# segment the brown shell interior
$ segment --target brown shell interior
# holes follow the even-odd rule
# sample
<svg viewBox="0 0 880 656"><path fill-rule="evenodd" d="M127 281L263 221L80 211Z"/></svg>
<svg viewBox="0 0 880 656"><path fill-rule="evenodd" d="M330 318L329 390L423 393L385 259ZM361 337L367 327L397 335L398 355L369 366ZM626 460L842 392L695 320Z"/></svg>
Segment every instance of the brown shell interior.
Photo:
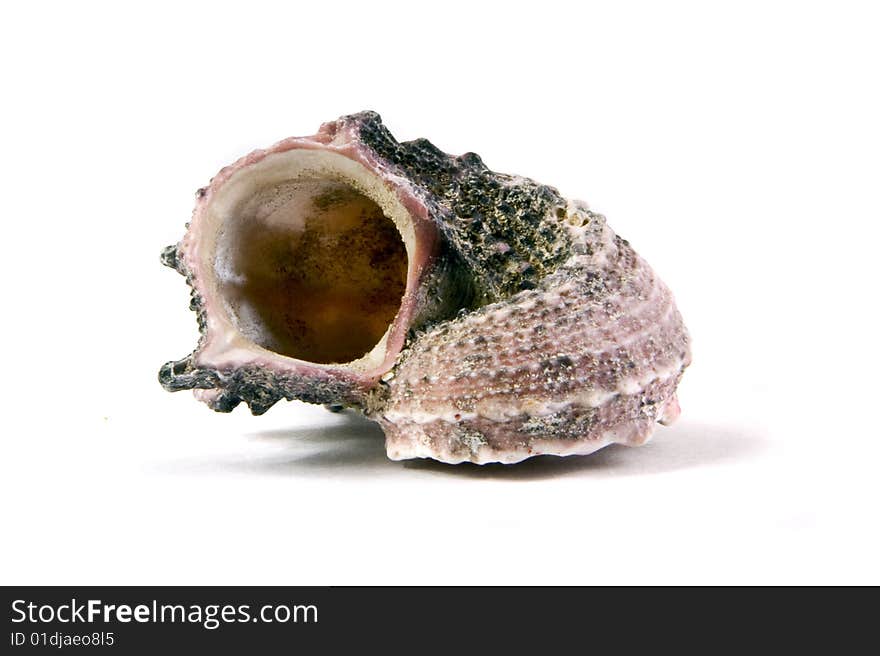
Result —
<svg viewBox="0 0 880 656"><path fill-rule="evenodd" d="M405 245L394 222L384 214L379 205L345 182L317 177L301 177L262 188L243 200L235 210L235 220L227 224L220 240L226 245L223 270L218 276L220 293L240 332L257 345L283 355L315 363L348 363L364 356L382 339L399 310L406 287L408 260Z"/></svg>

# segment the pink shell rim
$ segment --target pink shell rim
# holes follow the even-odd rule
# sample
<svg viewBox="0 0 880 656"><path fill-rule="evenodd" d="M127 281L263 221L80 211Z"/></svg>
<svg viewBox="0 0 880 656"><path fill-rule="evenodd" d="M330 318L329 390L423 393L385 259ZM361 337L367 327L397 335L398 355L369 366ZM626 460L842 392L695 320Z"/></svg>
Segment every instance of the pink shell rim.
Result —
<svg viewBox="0 0 880 656"><path fill-rule="evenodd" d="M392 322L383 359L378 366L364 371L353 370L344 363L337 365L321 365L279 354L264 355L256 349L247 357L221 364L199 362L199 356L221 337L214 333L209 323L194 355L195 362L222 371L248 365L267 367L290 374L317 379L334 379L348 382L365 389L373 386L392 367L403 347L407 332L418 309L418 291L437 258L440 242L438 230L432 220L421 190L394 172L367 147L362 142L357 132L357 126L341 121L333 121L322 125L316 135L286 138L265 149L257 149L221 169L197 195L197 200L187 232L180 244L181 257L191 276L192 289L200 296L205 314L210 315L214 312L226 313L212 291L204 285L197 274L199 267L198 248L195 237L214 196L234 175L271 155L297 149L324 150L344 156L362 165L383 181L386 187L393 192L411 217L415 240L405 291L397 314Z"/></svg>

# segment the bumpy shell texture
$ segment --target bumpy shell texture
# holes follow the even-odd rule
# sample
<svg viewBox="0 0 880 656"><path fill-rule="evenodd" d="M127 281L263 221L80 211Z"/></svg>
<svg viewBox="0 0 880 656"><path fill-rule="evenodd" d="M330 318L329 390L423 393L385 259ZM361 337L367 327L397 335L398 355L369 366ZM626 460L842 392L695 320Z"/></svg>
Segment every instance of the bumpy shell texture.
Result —
<svg viewBox="0 0 880 656"><path fill-rule="evenodd" d="M475 153L450 157L425 140L398 143L372 111L325 123L314 137L289 138L226 167L197 193L197 204L184 239L163 251L162 261L187 277L201 335L195 352L161 367L159 381L169 391L189 389L216 411L229 412L243 401L258 415L283 399L353 408L382 425L390 459L425 457L451 463L517 462L539 454L586 454L612 443L640 445L649 439L657 422L670 423L680 414L675 390L690 359L689 337L669 290L630 246L582 202L563 199L557 190L526 178L491 172Z"/></svg>

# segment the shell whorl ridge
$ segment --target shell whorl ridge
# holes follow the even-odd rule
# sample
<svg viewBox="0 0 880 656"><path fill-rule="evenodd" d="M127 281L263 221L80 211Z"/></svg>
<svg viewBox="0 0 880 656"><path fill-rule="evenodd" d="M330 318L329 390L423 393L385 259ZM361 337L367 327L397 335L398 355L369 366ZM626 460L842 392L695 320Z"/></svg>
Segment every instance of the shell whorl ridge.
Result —
<svg viewBox="0 0 880 656"><path fill-rule="evenodd" d="M393 459L428 457L447 462L515 462L539 454L587 454L613 442L637 446L650 438L656 422L671 423L679 413L675 390L690 359L689 337L669 290L632 248L581 202L564 200L555 189L528 179L491 172L476 155L448 156L426 140L397 143L374 112L364 112L325 124L315 137L288 139L225 168L199 196L186 238L163 252L163 262L187 276L202 336L194 354L161 367L160 382L169 390L191 389L215 410L229 411L243 401L258 415L283 398L357 408L384 428L388 455ZM270 184L260 177L298 159L318 162L297 176L345 181L392 216L407 245L409 264L406 289L397 315L375 350L355 362L322 364L274 352L242 337L241 319L224 293L214 243L236 222L248 221L225 196L254 178L254 189ZM287 210L291 222L310 226L300 215L327 206L327 193L311 205L301 199ZM288 263L277 267L284 285L301 273Z"/></svg>
<svg viewBox="0 0 880 656"><path fill-rule="evenodd" d="M674 421L678 411L675 390L689 357L688 336L669 291L624 239L614 236L602 216L573 201L563 217L572 234L573 251L569 259L535 289L517 293L504 301L490 304L425 332L406 350L388 383L388 395L379 417L387 436L390 458L433 457L449 462L513 462L541 453L566 454L589 453L609 443L641 444L650 437L655 421Z"/></svg>

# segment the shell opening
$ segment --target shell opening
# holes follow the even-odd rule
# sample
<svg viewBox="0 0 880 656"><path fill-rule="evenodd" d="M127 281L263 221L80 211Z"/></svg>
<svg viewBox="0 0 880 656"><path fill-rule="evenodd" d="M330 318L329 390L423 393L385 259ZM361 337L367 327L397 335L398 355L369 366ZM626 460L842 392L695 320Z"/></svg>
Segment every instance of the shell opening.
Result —
<svg viewBox="0 0 880 656"><path fill-rule="evenodd" d="M285 175L284 167L273 161L267 176L250 176L251 184L239 188L233 181L211 205L217 231L212 260L215 289L233 325L244 339L273 353L317 364L345 364L365 368L376 365L385 355L386 343L407 287L412 223L394 198L373 180L339 170L335 158L324 152L323 167L303 166L302 159L313 160L319 154L314 151L294 151L284 154L293 166Z"/></svg>

